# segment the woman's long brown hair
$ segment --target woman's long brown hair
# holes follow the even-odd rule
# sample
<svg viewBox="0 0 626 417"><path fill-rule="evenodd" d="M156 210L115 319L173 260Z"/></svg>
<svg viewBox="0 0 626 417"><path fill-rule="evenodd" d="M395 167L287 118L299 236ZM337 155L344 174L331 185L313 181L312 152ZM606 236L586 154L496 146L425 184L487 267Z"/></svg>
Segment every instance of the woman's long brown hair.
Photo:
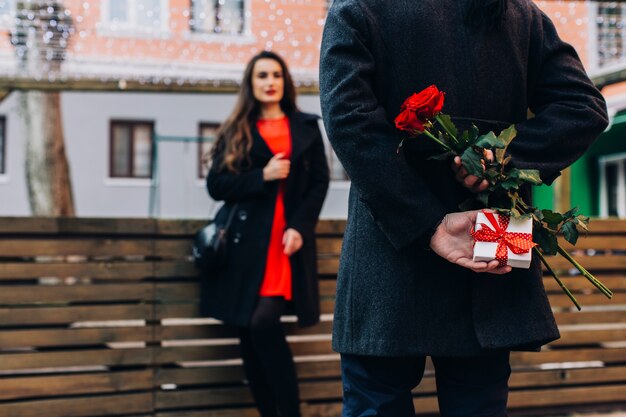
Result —
<svg viewBox="0 0 626 417"><path fill-rule="evenodd" d="M226 169L232 172L238 173L243 168L250 163L249 154L252 144L251 126L258 118L260 111L260 104L254 96L252 85L253 68L259 59L272 59L279 63L282 69L284 84L284 92L280 104L282 110L287 116L297 110L296 101L296 92L292 77L284 60L274 52L264 51L251 58L245 69L236 105L233 111L216 133L216 141L210 153L210 159L218 170Z"/></svg>

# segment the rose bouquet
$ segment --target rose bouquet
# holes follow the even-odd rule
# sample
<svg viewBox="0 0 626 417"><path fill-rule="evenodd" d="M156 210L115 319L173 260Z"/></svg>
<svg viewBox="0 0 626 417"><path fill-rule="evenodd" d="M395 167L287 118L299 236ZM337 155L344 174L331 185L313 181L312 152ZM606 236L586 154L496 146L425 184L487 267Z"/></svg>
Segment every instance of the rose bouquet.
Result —
<svg viewBox="0 0 626 417"><path fill-rule="evenodd" d="M460 204L460 210L466 210L477 201L483 206L492 209L479 214L479 225L471 232L478 246L483 242L495 242L497 246L495 259L507 263L507 252L513 257L526 254L529 261L532 249L563 290L580 311L579 303L547 261L546 256L559 254L569 261L580 273L608 298L612 298L612 292L580 264L558 244L557 235L562 234L569 243L575 245L579 235L579 228L586 231L590 219L578 213L578 209L574 208L564 213L533 207L520 197L520 188L527 184L539 186L542 182L538 171L531 169L518 169L510 165L511 157L506 150L517 135L513 124L497 135L492 131L482 134L474 124L467 131L459 132L449 115L442 113L445 95L433 85L406 99L401 108L401 112L395 119L396 128L409 132L411 137L425 136L439 145L442 152L430 158L440 160L447 160L459 156L467 173L488 181L486 190L475 193L475 198ZM532 226L532 234L509 230L509 224L516 224L524 220ZM403 144L404 139L398 147L398 153Z"/></svg>

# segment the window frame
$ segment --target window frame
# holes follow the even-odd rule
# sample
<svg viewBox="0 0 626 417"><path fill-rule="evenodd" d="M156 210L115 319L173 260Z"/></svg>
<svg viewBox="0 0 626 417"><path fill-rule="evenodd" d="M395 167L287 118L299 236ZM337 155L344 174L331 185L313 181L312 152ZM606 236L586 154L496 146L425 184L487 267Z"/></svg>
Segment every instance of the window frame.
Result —
<svg viewBox="0 0 626 417"><path fill-rule="evenodd" d="M194 14L194 3L197 1L212 1L219 4L219 0L189 0L189 12L188 27L190 35L197 37L215 37L219 39L228 38L233 38L250 37L250 13L247 12L250 10L249 0L241 0L242 5L241 26L241 31L237 33L225 32L216 32L214 29L212 32L196 29L198 28L190 23L196 21ZM216 13L217 15L217 8Z"/></svg>
<svg viewBox="0 0 626 417"><path fill-rule="evenodd" d="M150 26L150 27L138 25L137 3L141 0L126 0L128 13L128 22L115 22L110 19L110 0L106 0L101 3L101 13L100 20L97 26L98 34L111 37L119 37L138 36L166 38L170 36L169 23L170 13L169 6L170 0L160 0L160 25L157 27Z"/></svg>
<svg viewBox="0 0 626 417"><path fill-rule="evenodd" d="M0 29L9 29L13 27L13 19L15 18L16 10L16 0L3 0L8 3L8 13L4 14L0 14Z"/></svg>
<svg viewBox="0 0 626 417"><path fill-rule="evenodd" d="M624 50L622 58L611 63L600 65L600 48L599 29L597 20L600 15L599 10L601 6L600 2L587 2L588 28L588 42L587 44L589 53L588 56L588 66L590 75L594 76L612 72L626 67L626 4L620 4L622 8L622 14L625 24L622 30L622 45ZM604 3L611 3L609 2L601 2Z"/></svg>
<svg viewBox="0 0 626 417"><path fill-rule="evenodd" d="M109 170L108 174L110 179L142 179L151 180L154 176L154 167L152 157L155 145L155 124L154 120L116 119L111 119L109 123ZM142 176L134 175L134 166L135 134L134 127L138 125L148 125L150 129L151 150L150 155L149 168L150 174L146 176ZM129 161L128 171L130 175L114 175L114 125L128 126L130 128L131 136L130 134Z"/></svg>
<svg viewBox="0 0 626 417"><path fill-rule="evenodd" d="M197 159L197 171L198 179L204 179L206 176L203 171L203 167L202 160L204 154L203 145L204 143L209 143L212 145L216 141L215 135L212 141L206 142L203 139L207 137L203 135L203 129L208 128L214 128L216 132L220 125L220 122L200 122L198 125Z"/></svg>
<svg viewBox="0 0 626 417"><path fill-rule="evenodd" d="M600 157L598 161L600 174L600 216L605 218L609 216L608 210L609 208L609 198L607 176L607 165L613 164L617 164L617 218L626 218L626 153L621 153L617 154Z"/></svg>
<svg viewBox="0 0 626 417"><path fill-rule="evenodd" d="M7 168L6 164L7 160L7 127L6 116L0 114L0 127L2 134L0 137L0 148L2 152L0 155L0 176L5 176L7 173Z"/></svg>

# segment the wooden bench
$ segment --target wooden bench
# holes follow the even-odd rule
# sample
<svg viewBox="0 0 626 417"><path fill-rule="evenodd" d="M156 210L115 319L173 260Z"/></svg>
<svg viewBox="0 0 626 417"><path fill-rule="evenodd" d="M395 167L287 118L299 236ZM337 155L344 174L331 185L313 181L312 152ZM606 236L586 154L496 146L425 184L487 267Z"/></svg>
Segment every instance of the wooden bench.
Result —
<svg viewBox="0 0 626 417"><path fill-rule="evenodd" d="M0 218L0 417L85 417L90 416L163 417L257 417L243 374L235 331L213 320L197 318L198 278L189 258L191 236L204 222L125 219L60 219ZM577 410L626 409L626 221L597 221L592 221L592 232L578 243L577 257L616 293L613 302L602 298L582 277L565 277L566 284L576 293L584 311L576 312L550 276L545 281L563 336L540 353L513 353L510 402L511 416ZM323 317L320 325L299 330L290 316L283 319L296 360L305 417L340 416L341 386L338 355L329 348L335 284L344 221L322 221L318 228L319 262ZM437 414L434 378L430 366L422 384L415 391L415 405L419 415ZM562 269L567 267L566 262L554 262Z"/></svg>

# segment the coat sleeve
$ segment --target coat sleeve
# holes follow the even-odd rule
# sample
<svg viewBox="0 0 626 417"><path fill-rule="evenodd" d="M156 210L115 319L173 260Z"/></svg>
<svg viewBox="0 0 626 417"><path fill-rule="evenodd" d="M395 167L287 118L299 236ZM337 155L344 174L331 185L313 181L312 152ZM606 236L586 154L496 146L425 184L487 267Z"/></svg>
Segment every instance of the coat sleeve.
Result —
<svg viewBox="0 0 626 417"><path fill-rule="evenodd" d="M263 178L263 168L254 168L250 170L239 173L233 173L224 169L220 170L212 168L209 172L206 181L207 189L210 196L217 201L231 201L236 202L257 197L267 192L266 183Z"/></svg>
<svg viewBox="0 0 626 417"><path fill-rule="evenodd" d="M329 185L329 170L325 152L324 145L321 133L318 133L318 137L311 146L311 182L302 202L289 220L287 227L292 227L297 230L302 234L306 231L313 231L317 222Z"/></svg>
<svg viewBox="0 0 626 417"><path fill-rule="evenodd" d="M550 184L560 175L560 171L576 161L602 132L608 124L608 119L605 101L586 74L582 64L574 48L560 39L554 25L546 15L533 5L534 17L529 55L528 101L530 110L534 113L534 117L517 125L518 135L509 147L513 165L520 168L539 169L543 182Z"/></svg>
<svg viewBox="0 0 626 417"><path fill-rule="evenodd" d="M399 250L416 241L437 223L446 213L444 206L431 192L422 178L410 167L403 156L397 154L396 150L401 138L400 132L388 120L388 116L377 98L374 88L375 82L375 67L384 63L377 62L372 51L368 17L357 0L335 1L329 12L323 34L320 63L320 95L322 112L329 139L337 155L351 179L353 187L379 227L394 247Z"/></svg>

